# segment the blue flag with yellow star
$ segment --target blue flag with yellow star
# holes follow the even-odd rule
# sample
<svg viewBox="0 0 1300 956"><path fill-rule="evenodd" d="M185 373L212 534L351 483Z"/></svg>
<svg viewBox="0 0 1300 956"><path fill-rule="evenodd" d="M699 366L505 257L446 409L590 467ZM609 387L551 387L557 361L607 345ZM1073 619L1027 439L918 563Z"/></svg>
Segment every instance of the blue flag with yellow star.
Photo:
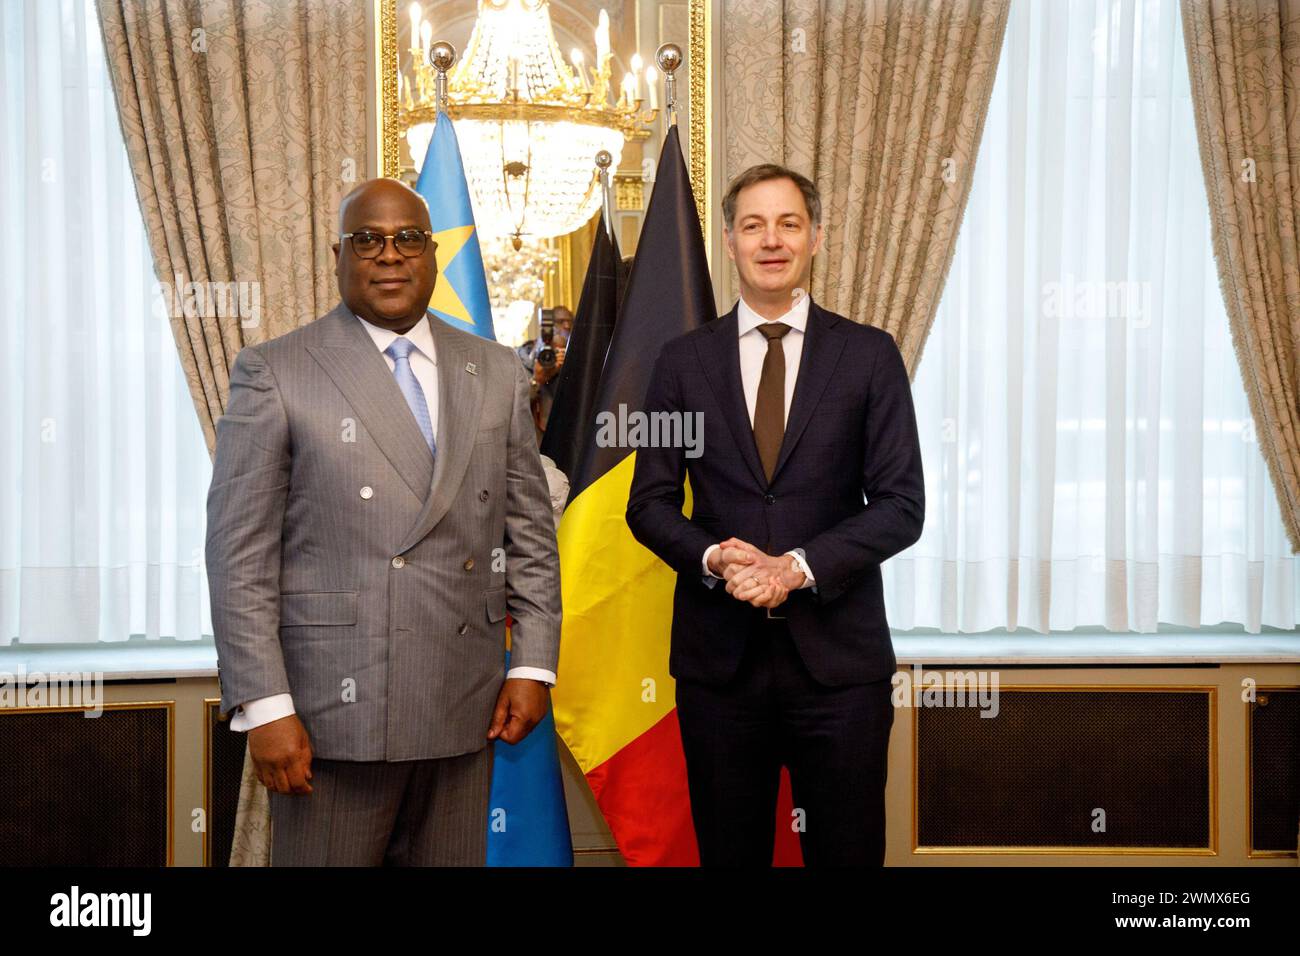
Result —
<svg viewBox="0 0 1300 956"><path fill-rule="evenodd" d="M553 715L549 708L546 715L524 740L514 745L495 740L489 811L487 866L572 866L573 856ZM487 284L463 166L453 125L445 113L439 113L416 187L429 206L439 274L428 310L448 324L495 341ZM504 665L509 668L509 650Z"/></svg>
<svg viewBox="0 0 1300 956"><path fill-rule="evenodd" d="M416 187L429 206L434 241L438 244L435 255L439 274L428 308L437 317L456 327L495 341L490 302L467 182L453 124L445 113L439 112Z"/></svg>

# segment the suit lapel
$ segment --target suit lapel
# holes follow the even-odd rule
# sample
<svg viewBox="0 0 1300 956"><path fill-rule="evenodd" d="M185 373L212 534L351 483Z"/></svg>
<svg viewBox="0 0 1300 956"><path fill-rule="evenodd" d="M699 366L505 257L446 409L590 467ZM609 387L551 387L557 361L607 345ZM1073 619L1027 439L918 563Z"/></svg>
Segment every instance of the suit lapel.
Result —
<svg viewBox="0 0 1300 956"><path fill-rule="evenodd" d="M774 482L809 423L824 391L834 372L845 343L845 335L835 326L843 320L819 308L815 302L810 302L808 319L799 364L799 370L780 451L773 475Z"/></svg>
<svg viewBox="0 0 1300 956"><path fill-rule="evenodd" d="M452 329L435 316L429 315L429 321L436 349L439 408L436 441L437 453L428 496L423 509L399 550L407 551L426 536L446 514L463 480L477 436L485 389L484 378L488 372L481 344L454 334ZM421 436L420 445L427 449Z"/></svg>
<svg viewBox="0 0 1300 956"><path fill-rule="evenodd" d="M705 373L705 377L720 407L734 440L755 480L763 487L767 485L756 445L745 399L740 371L738 336L738 306L734 308L712 326L710 335L698 337L697 351Z"/></svg>
<svg viewBox="0 0 1300 956"><path fill-rule="evenodd" d="M321 319L327 326L320 345L308 345L307 350L340 390L382 452L412 491L423 501L428 498L434 471L434 463L422 433L384 358L360 322L342 304ZM445 420L445 412L440 412L440 420Z"/></svg>

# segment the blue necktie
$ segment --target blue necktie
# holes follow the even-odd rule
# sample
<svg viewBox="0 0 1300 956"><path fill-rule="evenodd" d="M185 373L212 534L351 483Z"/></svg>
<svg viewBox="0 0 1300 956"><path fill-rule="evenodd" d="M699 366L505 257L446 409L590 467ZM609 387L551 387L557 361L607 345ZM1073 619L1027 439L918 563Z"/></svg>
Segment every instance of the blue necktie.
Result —
<svg viewBox="0 0 1300 956"><path fill-rule="evenodd" d="M432 453L436 454L435 440L429 411L424 393L411 367L409 359L410 354L416 347L412 341L404 337L398 337L383 351L394 360L395 366L393 372L397 383Z"/></svg>

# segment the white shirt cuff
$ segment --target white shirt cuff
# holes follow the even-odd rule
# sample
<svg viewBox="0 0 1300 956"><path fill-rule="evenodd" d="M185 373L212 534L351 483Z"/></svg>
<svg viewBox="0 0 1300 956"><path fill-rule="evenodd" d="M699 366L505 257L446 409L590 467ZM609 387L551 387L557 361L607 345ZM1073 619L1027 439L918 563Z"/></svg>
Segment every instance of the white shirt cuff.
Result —
<svg viewBox="0 0 1300 956"><path fill-rule="evenodd" d="M807 563L802 549L794 549L786 552L786 554L792 557L798 569L804 573L806 578L805 582L800 587L802 588L815 586L815 579Z"/></svg>
<svg viewBox="0 0 1300 956"><path fill-rule="evenodd" d="M711 588L715 586L717 581L722 579L712 573L708 565L709 559L712 553L720 548L720 544L713 544L708 547L704 553L702 558L703 580L706 585Z"/></svg>
<svg viewBox="0 0 1300 956"><path fill-rule="evenodd" d="M263 698L251 700L235 708L230 723L230 730L237 732L243 732L296 713L290 694L279 694Z"/></svg>
<svg viewBox="0 0 1300 956"><path fill-rule="evenodd" d="M536 680L546 683L549 687L554 687L557 679L556 674L548 670L534 667L521 666L510 668L506 674L506 679L514 679L519 678Z"/></svg>

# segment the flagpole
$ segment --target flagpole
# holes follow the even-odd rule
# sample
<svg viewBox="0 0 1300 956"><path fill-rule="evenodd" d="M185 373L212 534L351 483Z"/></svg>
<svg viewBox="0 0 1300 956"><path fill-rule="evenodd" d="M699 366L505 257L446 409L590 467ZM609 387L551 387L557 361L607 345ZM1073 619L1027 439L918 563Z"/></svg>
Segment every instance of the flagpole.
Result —
<svg viewBox="0 0 1300 956"><path fill-rule="evenodd" d="M680 67L683 58L680 46L673 43L665 43L659 47L656 53L656 61L665 78L665 103L670 125L676 125L677 121L676 108L676 86L675 71Z"/></svg>
<svg viewBox="0 0 1300 956"><path fill-rule="evenodd" d="M429 56L430 62L437 72L435 83L435 100L438 113L445 113L448 99L447 90L447 73L456 62L457 52L453 45L445 41L439 41L430 47Z"/></svg>
<svg viewBox="0 0 1300 956"><path fill-rule="evenodd" d="M598 175L601 188L603 221L607 237L612 239L611 192L610 174L609 170L612 163L612 155L606 150L602 149L596 153L594 161L599 170Z"/></svg>

